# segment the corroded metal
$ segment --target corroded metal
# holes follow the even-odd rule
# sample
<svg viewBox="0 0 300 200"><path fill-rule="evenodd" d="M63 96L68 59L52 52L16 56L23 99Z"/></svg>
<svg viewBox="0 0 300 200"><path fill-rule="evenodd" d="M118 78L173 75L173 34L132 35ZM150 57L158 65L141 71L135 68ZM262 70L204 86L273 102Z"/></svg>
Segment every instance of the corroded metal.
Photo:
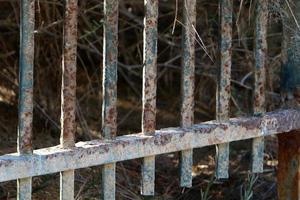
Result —
<svg viewBox="0 0 300 200"><path fill-rule="evenodd" d="M143 93L142 102L143 106L142 117L142 133L146 135L151 135L155 132L156 124L156 101L157 79L157 43L158 33L157 29L158 19L158 0L144 0L145 13L144 22L144 42L143 65ZM142 170L142 183L141 194L148 196L154 195L155 168L155 157L151 157L147 158L144 158Z"/></svg>
<svg viewBox="0 0 300 200"><path fill-rule="evenodd" d="M32 189L32 178L30 177L28 178L18 179L17 182L18 191L17 192L17 199L20 200L27 200L31 199Z"/></svg>
<svg viewBox="0 0 300 200"><path fill-rule="evenodd" d="M62 72L62 78L61 101L61 136L60 141L62 148L70 148L74 147L75 143L76 123L75 119L76 111L76 73L77 37L77 25L78 9L77 0L66 0L65 5L64 28L63 43L64 49L63 49ZM68 170L60 173L60 200L70 200L74 199L74 170Z"/></svg>
<svg viewBox="0 0 300 200"><path fill-rule="evenodd" d="M217 120L222 121L229 119L229 105L231 93L230 91L231 71L231 67L232 63L231 59L232 55L232 17L233 7L232 0L220 0L220 13L221 27L220 29L221 33L220 52L220 69L218 81L217 91L217 95L216 116ZM217 149L218 149L217 154L217 161L216 178L228 178L229 156L229 144L220 144Z"/></svg>
<svg viewBox="0 0 300 200"><path fill-rule="evenodd" d="M195 74L195 37L196 15L196 0L184 0L183 9L183 22L182 45L182 79L181 84L182 94L181 117L181 127L188 127L193 125L194 121L194 106ZM181 151L180 156L181 160L180 167L180 182L182 187L192 187L192 175L193 153L193 149Z"/></svg>
<svg viewBox="0 0 300 200"><path fill-rule="evenodd" d="M103 55L103 95L102 118L102 132L103 136L107 139L112 139L116 136L117 130L117 72L118 50L118 0L104 0L104 32Z"/></svg>
<svg viewBox="0 0 300 200"><path fill-rule="evenodd" d="M117 133L117 73L118 51L118 16L119 8L118 10L119 0L104 0L104 31L103 54L103 93L102 116L102 134L106 140L115 138ZM108 200L115 199L115 163L111 163L102 167L102 195L104 200Z"/></svg>
<svg viewBox="0 0 300 200"><path fill-rule="evenodd" d="M74 170L72 169L70 170L61 172L60 175L60 200L69 200L74 199Z"/></svg>
<svg viewBox="0 0 300 200"><path fill-rule="evenodd" d="M19 76L20 77L19 84L19 107L18 138L17 145L19 155L31 155L33 150L32 145L32 130L33 108L33 83L34 61L34 37L35 15L35 0L21 0L20 17L21 17L20 22L20 47ZM17 186L18 190L17 194L17 198L21 200L26 199L31 199L31 194L32 182L31 177L24 179L19 179Z"/></svg>
<svg viewBox="0 0 300 200"><path fill-rule="evenodd" d="M192 127L186 128L179 127L175 128L169 128L158 130L153 135L149 136L142 134L138 134L126 135L118 137L114 140L97 140L77 143L75 148L71 149L64 149L59 146L36 150L32 156L18 156L18 154L8 154L0 157L0 182L33 176L38 176L73 169L83 168L133 159L186 150L186 149L197 148L229 142L249 139L262 136L266 136L288 132L292 130L300 129L300 110L284 110L268 113L262 116L245 118L235 118L231 119L226 122L211 121L193 125Z"/></svg>
<svg viewBox="0 0 300 200"><path fill-rule="evenodd" d="M76 127L75 117L76 111L76 64L77 42L77 17L78 13L77 0L66 0L65 12L64 23L64 34L63 39L64 47L63 51L62 72L62 78L61 101L61 143L62 147L67 148L71 148L74 146Z"/></svg>
<svg viewBox="0 0 300 200"><path fill-rule="evenodd" d="M149 196L152 195L154 195L154 191L155 175L155 156L149 156L143 158L142 173L142 179L141 194ZM145 190L147 191L144 191Z"/></svg>
<svg viewBox="0 0 300 200"><path fill-rule="evenodd" d="M103 166L102 171L102 188L103 190L101 195L103 200L111 200L115 199L115 195L116 189L115 185L116 169L116 165L115 163L111 163Z"/></svg>
<svg viewBox="0 0 300 200"><path fill-rule="evenodd" d="M267 50L267 32L268 10L268 0L258 0L256 3L256 17L255 40L255 65L254 74L255 78L254 97L254 114L260 114L265 112L265 96L266 74ZM252 172L256 173L263 172L264 145L264 138L260 137L253 140L252 147Z"/></svg>
<svg viewBox="0 0 300 200"><path fill-rule="evenodd" d="M34 16L35 18L34 9L34 0L23 0L21 6L21 23L20 27L21 31L20 40L20 76L19 99L19 115L18 138L18 152L21 154L32 154L32 126L33 104L33 83L34 61Z"/></svg>
<svg viewBox="0 0 300 200"><path fill-rule="evenodd" d="M157 78L157 42L158 34L157 30L158 16L158 0L145 0L145 7L144 30L144 52L143 57L144 55L143 79L143 103L142 126L142 132L145 134L151 134L155 131L156 121L156 100Z"/></svg>
<svg viewBox="0 0 300 200"><path fill-rule="evenodd" d="M287 133L289 134L278 134L278 142L279 146L278 151L278 167L277 174L278 200L288 200L299 199L300 195L299 189L300 185L299 179L300 173L299 169L300 167L300 155L299 157L300 148L299 144L300 138L300 134L299 130L298 130Z"/></svg>

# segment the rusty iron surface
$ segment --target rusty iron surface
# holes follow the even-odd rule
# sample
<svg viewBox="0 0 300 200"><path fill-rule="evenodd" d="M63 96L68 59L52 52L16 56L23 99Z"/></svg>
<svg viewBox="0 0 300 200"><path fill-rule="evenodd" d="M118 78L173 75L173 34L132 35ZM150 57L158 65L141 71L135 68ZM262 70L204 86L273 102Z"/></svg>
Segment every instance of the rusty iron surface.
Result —
<svg viewBox="0 0 300 200"><path fill-rule="evenodd" d="M119 0L104 0L104 25L103 56L103 81L102 88L103 86L102 111L102 134L104 138L108 140L116 138L117 130L117 74L118 52L118 32ZM112 163L103 166L102 171L102 196L104 200L111 200L115 199L115 173L116 163Z"/></svg>
<svg viewBox="0 0 300 200"><path fill-rule="evenodd" d="M64 47L63 51L62 70L62 78L61 101L61 143L62 147L67 148L72 148L75 143L74 141L76 129L75 115L76 113L76 72L77 66L76 68L77 38L77 19L78 11L77 0L66 0L65 12L64 21L64 34L63 39Z"/></svg>
<svg viewBox="0 0 300 200"><path fill-rule="evenodd" d="M60 200L70 200L74 199L74 170L71 169L71 170L60 172Z"/></svg>
<svg viewBox="0 0 300 200"><path fill-rule="evenodd" d="M71 169L76 169L105 164L132 159L186 150L187 149L196 148L242 140L263 136L271 135L288 132L296 129L300 129L300 110L291 109L289 110L284 110L268 113L262 116L245 118L234 118L226 122L211 121L193 125L192 127L186 128L179 127L157 130L154 135L149 136L142 134L138 134L126 135L118 137L114 140L97 140L77 143L75 148L71 149L64 149L59 146L36 150L34 151L33 155L27 155L9 154L0 156L0 182L8 181L32 176L36 176L64 171Z"/></svg>
<svg viewBox="0 0 300 200"><path fill-rule="evenodd" d="M181 90L182 95L181 116L181 127L188 127L194 125L194 101L195 79L195 37L196 15L196 0L184 0L183 9L183 21L182 44L182 67ZM192 187L192 177L193 151L191 148L190 150L186 150L180 153L180 178L180 183L182 187Z"/></svg>
<svg viewBox="0 0 300 200"><path fill-rule="evenodd" d="M71 148L75 146L76 120L75 122L76 112L76 73L77 65L76 61L77 53L77 30L78 4L77 0L66 0L65 5L64 25L63 44L64 49L63 49L62 72L62 78L61 101L61 134L60 143L63 148ZM69 170L60 173L60 200L70 200L74 199L74 170Z"/></svg>
<svg viewBox="0 0 300 200"><path fill-rule="evenodd" d="M155 193L155 156L148 156L143 158L143 162L141 172L142 170L141 192L141 194L147 196L153 196Z"/></svg>
<svg viewBox="0 0 300 200"><path fill-rule="evenodd" d="M17 147L19 155L28 155L32 154L33 149L32 144L32 131L33 109L33 84L34 62L34 38L35 16L35 0L22 0L20 8L20 49L19 72L19 111L18 132ZM29 177L24 179L18 179L17 184L17 198L21 200L26 199L31 199L32 187L32 179L33 178Z"/></svg>
<svg viewBox="0 0 300 200"><path fill-rule="evenodd" d="M158 0L144 0L145 13L144 22L144 36L143 65L143 88L142 103L143 107L142 112L142 133L146 135L150 135L154 133L156 128L156 107L157 73L157 44L158 32L157 28L158 22ZM142 173L141 190L141 194L146 196L150 196L154 195L155 185L155 157L151 156L143 159Z"/></svg>
<svg viewBox="0 0 300 200"><path fill-rule="evenodd" d="M103 92L102 96L103 100L102 109L102 132L103 136L107 139L111 139L115 137L117 132L117 73L118 51L118 0L104 0L104 33L103 56Z"/></svg>
<svg viewBox="0 0 300 200"><path fill-rule="evenodd" d="M221 25L220 30L221 34L220 49L220 70L218 80L217 90L216 111L216 116L217 120L222 121L229 119L229 106L231 94L230 89L231 74L232 56L232 19L233 5L232 0L220 0L220 17ZM217 159L216 178L228 178L229 174L228 175L229 161L229 144L220 144L217 149Z"/></svg>
<svg viewBox="0 0 300 200"><path fill-rule="evenodd" d="M278 151L278 161L279 159L277 175L278 191L278 200L290 200L299 199L300 193L299 189L300 185L299 179L300 173L299 169L300 165L300 155L299 157L300 147L299 143L300 139L300 131L296 130L291 132L287 134L279 134L278 137L279 148Z"/></svg>
<svg viewBox="0 0 300 200"><path fill-rule="evenodd" d="M158 0L145 0L145 6L144 29L144 37L143 70L143 99L142 128L142 132L145 134L150 134L154 133L156 126L156 101L157 79L157 42L158 34L157 30L158 18Z"/></svg>
<svg viewBox="0 0 300 200"><path fill-rule="evenodd" d="M35 20L34 22L35 14L35 9L34 0L24 0L21 5L21 9L20 40L20 52L19 71L20 75L19 92L19 114L18 137L18 152L21 154L32 154L32 128L33 106L33 83L34 61L34 32Z"/></svg>
<svg viewBox="0 0 300 200"><path fill-rule="evenodd" d="M115 163L111 163L109 164L105 164L102 168L102 191L101 195L103 200L111 200L115 199L115 195L116 189L115 185L116 173L116 165Z"/></svg>
<svg viewBox="0 0 300 200"><path fill-rule="evenodd" d="M18 187L17 194L17 199L20 200L26 200L31 199L32 193L32 178L30 177L28 178L18 179L17 182L17 189Z"/></svg>
<svg viewBox="0 0 300 200"><path fill-rule="evenodd" d="M255 62L254 75L255 79L254 86L254 102L253 109L255 114L260 114L265 112L265 103L266 99L265 95L266 87L266 75L267 53L267 33L268 11L268 0L258 0L256 3L256 19L255 24L256 22L255 31ZM252 147L252 172L255 173L263 172L264 147L264 138L260 137L253 140Z"/></svg>

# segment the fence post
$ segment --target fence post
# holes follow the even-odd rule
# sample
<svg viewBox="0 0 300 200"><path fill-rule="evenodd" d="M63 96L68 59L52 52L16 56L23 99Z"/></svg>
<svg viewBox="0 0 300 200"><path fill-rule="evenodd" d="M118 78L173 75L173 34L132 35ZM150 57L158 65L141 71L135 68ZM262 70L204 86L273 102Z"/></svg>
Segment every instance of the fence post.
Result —
<svg viewBox="0 0 300 200"><path fill-rule="evenodd" d="M218 75L218 79L216 99L216 117L219 122L228 120L229 116L230 108L230 98L231 94L230 90L231 68L232 62L231 58L232 54L232 23L233 1L231 0L219 0L220 12L220 21L221 25L220 30L221 34L220 49L220 67ZM217 156L216 177L219 179L228 178L229 176L228 172L229 166L229 143L217 145Z"/></svg>
<svg viewBox="0 0 300 200"><path fill-rule="evenodd" d="M298 1L289 4L286 0L284 10L286 11L282 13L283 27L282 63L281 86L282 89L281 94L283 103L282 107L297 107L299 104L299 98L300 92L299 88L300 84L300 31L298 22L300 19L300 2ZM300 150L300 130L295 130L288 133L278 135L278 141L279 145L278 154L278 171L277 175L278 181L278 200L289 200L300 199L300 181L299 177L300 173L300 158L299 154Z"/></svg>
<svg viewBox="0 0 300 200"><path fill-rule="evenodd" d="M104 0L104 27L103 50L103 80L102 88L103 86L102 95L102 135L105 139L109 140L115 138L117 133L117 74L118 52L118 32L119 0ZM116 188L115 184L116 172L116 163L112 163L103 165L102 170L102 200L114 200Z"/></svg>
<svg viewBox="0 0 300 200"><path fill-rule="evenodd" d="M157 29L158 21L158 0L144 0L145 15L144 20L144 31L143 35L144 39L143 68L143 80L142 115L142 133L146 135L154 135L156 127L156 107L157 73L157 43L158 33ZM145 196L153 196L155 192L155 156L149 156L144 158L143 157L142 172L142 177L141 194Z"/></svg>
<svg viewBox="0 0 300 200"><path fill-rule="evenodd" d="M182 45L182 66L181 89L182 93L181 118L181 127L191 127L194 123L194 106L195 74L195 41L196 19L196 0L184 0L183 7L183 22ZM180 183L181 187L186 187L188 188L192 187L192 179L193 153L193 149L188 149L180 152Z"/></svg>
<svg viewBox="0 0 300 200"><path fill-rule="evenodd" d="M19 83L19 107L18 138L18 154L31 156L33 151L32 142L32 131L33 109L33 83L34 61L34 38L35 16L35 0L21 0L20 11L20 56L19 67L20 65L19 74L20 78ZM17 200L27 200L31 199L32 187L32 180L31 176L26 178L20 179L17 180Z"/></svg>
<svg viewBox="0 0 300 200"><path fill-rule="evenodd" d="M62 71L62 77L61 100L61 135L60 142L62 148L72 148L75 146L75 142L76 122L75 118L76 110L76 72L77 38L77 26L78 4L77 0L66 0L65 3L64 26L63 39L63 48ZM70 200L74 199L74 171L75 170L71 169L66 171L60 172L60 200Z"/></svg>
<svg viewBox="0 0 300 200"><path fill-rule="evenodd" d="M255 14L255 49L254 53L255 57L254 78L255 79L254 88L254 93L253 110L255 115L259 115L265 113L265 108L266 72L268 48L267 45L267 35L268 13L268 0L258 0L255 5L256 9ZM252 173L263 173L264 153L264 137L259 137L252 140Z"/></svg>

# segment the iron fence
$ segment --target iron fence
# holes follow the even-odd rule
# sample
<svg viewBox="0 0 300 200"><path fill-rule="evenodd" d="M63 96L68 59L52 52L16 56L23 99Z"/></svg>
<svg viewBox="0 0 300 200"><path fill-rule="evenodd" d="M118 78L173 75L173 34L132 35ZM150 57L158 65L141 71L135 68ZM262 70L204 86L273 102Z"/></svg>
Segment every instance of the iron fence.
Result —
<svg viewBox="0 0 300 200"><path fill-rule="evenodd" d="M154 195L155 169L155 156L161 154L180 151L180 178L182 187L192 187L192 181L193 149L218 144L216 177L221 178L228 178L229 158L229 142L253 138L253 157L252 172L257 173L263 171L264 136L287 132L300 128L300 111L295 109L283 110L265 113L265 97L267 42L268 0L258 0L256 4L255 53L254 116L246 118L229 118L230 89L232 54L232 25L233 5L232 0L220 0L220 65L218 85L217 89L216 120L198 124L194 124L195 44L198 38L195 26L196 22L196 0L184 0L183 12L182 53L182 93L181 126L156 130L157 50L158 31L157 29L159 0L145 0L144 35L143 96L142 133L122 136L117 137L117 70L118 48L118 0L104 0L103 84L102 128L103 140L97 140L75 143L76 73L77 25L77 0L66 0L63 39L63 45L61 105L61 145L37 150L32 150L33 87L35 4L35 0L21 0L20 63L20 81L18 143L18 152L0 156L0 182L18 179L18 199L31 199L32 177L42 175L60 172L60 199L74 199L74 169L102 165L102 189L103 199L115 199L115 192L116 162L143 157L141 194L146 195Z"/></svg>

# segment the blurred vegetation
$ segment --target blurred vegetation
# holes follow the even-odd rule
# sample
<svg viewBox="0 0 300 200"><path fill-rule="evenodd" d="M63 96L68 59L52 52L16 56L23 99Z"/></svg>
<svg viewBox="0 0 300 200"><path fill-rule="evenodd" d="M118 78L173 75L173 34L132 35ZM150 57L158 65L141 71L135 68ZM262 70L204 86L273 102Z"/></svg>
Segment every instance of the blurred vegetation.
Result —
<svg viewBox="0 0 300 200"><path fill-rule="evenodd" d="M35 148L51 146L59 143L60 125L60 103L61 67L63 15L64 5L62 0L37 0L36 5L34 99L35 105L34 112L34 142ZM103 25L103 2L98 0L79 0L79 10L77 90L77 140L88 140L99 137L101 128L101 93ZM143 42L143 19L144 9L142 0L120 0L119 35L118 96L118 114L119 134L126 134L140 131L141 111ZM182 0L159 0L158 83L158 93L157 102L158 106L157 127L179 126L179 124L181 60L181 16ZM18 92L19 11L19 0L0 0L0 149L0 153L15 152L16 144L17 106ZM218 0L197 0L197 32L206 46L207 52L197 43L196 48L196 71L195 112L196 122L214 119L215 111L216 73L218 65L218 45L219 33ZM253 81L254 13L255 1L249 0L234 1L234 21L231 112L231 116L245 116L251 114ZM279 76L281 61L281 42L282 38L281 9L281 0L270 0L270 10L268 38L267 97L267 110L273 110L279 106L280 98L279 92L280 86ZM165 199L191 199L201 195L203 184L210 184L210 179L214 165L213 159L207 155L214 155L212 148L202 152L205 158L195 158L196 165L207 161L205 170L199 174L200 179L195 181L197 187L186 191L178 191L178 180L171 186L162 173L157 179L161 187L157 192ZM119 198L128 199L139 199L138 191L139 161L128 161L118 167L119 179L131 184L130 178L126 177L125 171L134 176L132 185L125 188L123 184L118 185L120 191ZM239 199L240 189L237 182L223 184L217 182L217 186L209 186L213 194L212 199L226 199L226 194L237 188L236 196L229 199ZM78 198L91 198L95 194L93 185L87 188L91 181L95 183L95 177L83 178L79 172L76 179L79 186ZM168 171L168 176L176 176L177 155L170 156L165 158L163 163L172 162L166 165L173 170L158 167L158 171ZM249 153L232 152L240 161L245 159L242 155L249 157ZM87 169L81 173L88 175L91 171L100 172L96 169ZM227 191L218 192L221 184L223 188L231 186ZM257 183L268 178L269 174L258 179ZM6 197L8 189L3 189L2 196ZM175 13L176 1L179 9L177 15ZM235 145L243 148L250 145L246 142L245 145ZM271 149L269 158L273 159L274 153ZM236 180L242 181L237 173ZM233 165L240 169L239 163ZM247 178L244 168L243 177ZM266 200L269 194L265 194ZM275 194L272 190L271 196Z"/></svg>

